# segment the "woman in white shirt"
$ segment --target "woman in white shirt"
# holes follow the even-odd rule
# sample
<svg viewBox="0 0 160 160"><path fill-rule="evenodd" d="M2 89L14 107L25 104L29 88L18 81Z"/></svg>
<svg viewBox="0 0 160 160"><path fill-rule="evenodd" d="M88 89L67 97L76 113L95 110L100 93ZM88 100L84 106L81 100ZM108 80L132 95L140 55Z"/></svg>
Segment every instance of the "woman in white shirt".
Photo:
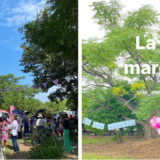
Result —
<svg viewBox="0 0 160 160"><path fill-rule="evenodd" d="M13 118L13 120L9 127L10 130L11 128L11 134L12 138L13 148L14 152L19 152L20 150L19 151L19 146L17 142L17 135L18 127L17 116L14 115Z"/></svg>

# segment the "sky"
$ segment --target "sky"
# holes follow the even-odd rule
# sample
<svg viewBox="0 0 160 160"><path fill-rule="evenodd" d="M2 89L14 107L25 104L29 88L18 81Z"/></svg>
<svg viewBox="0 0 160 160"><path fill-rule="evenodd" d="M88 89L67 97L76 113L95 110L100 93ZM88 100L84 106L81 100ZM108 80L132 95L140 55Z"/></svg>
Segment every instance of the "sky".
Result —
<svg viewBox="0 0 160 160"><path fill-rule="evenodd" d="M17 77L25 76L25 79L21 80L20 80L19 84L23 85L26 84L33 85L33 76L31 76L32 73L27 74L22 72L21 69L24 69L23 68L20 64L19 60L21 59L23 51L20 47L20 45L25 41L21 39L24 36L18 30L18 28L23 27L24 24L35 19L37 14L40 10L44 8L44 3L45 5L46 0L2 0L4 1L0 1L0 55L1 59L0 66L0 75L6 75L10 73L14 74L16 78ZM53 87L49 89L48 93L41 93L37 94L35 98L36 98L44 102L48 101L47 95L51 92L55 91L56 87Z"/></svg>
<svg viewBox="0 0 160 160"><path fill-rule="evenodd" d="M94 16L94 12L93 12L91 7L88 6L95 2L102 1L100 0L83 0L79 2L80 8L79 16L80 32L80 40L84 39L86 40L90 38L95 38L95 37L99 38L103 38L105 31L100 29L100 26L94 22L95 21L91 18ZM139 10L138 9L142 6L140 5L148 4L152 5L154 8L155 9L160 13L160 1L156 0L120 0L120 1L125 7L123 9L123 13L127 13L127 11ZM110 1L108 0L102 0L104 1L108 3Z"/></svg>

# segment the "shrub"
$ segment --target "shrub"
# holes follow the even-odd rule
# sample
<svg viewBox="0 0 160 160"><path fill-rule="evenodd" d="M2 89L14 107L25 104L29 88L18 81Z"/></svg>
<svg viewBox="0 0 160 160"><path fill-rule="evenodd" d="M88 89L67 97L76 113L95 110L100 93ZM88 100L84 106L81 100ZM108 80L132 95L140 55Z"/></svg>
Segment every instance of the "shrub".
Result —
<svg viewBox="0 0 160 160"><path fill-rule="evenodd" d="M46 137L42 139L40 136L36 136L36 139L34 137L34 141L36 141L37 144L32 148L30 149L29 154L29 158L32 159L61 159L64 155L64 146L62 142L63 141L58 140L58 138L52 135L50 137ZM35 140L37 139L39 139L40 137L40 143L39 145L37 141Z"/></svg>

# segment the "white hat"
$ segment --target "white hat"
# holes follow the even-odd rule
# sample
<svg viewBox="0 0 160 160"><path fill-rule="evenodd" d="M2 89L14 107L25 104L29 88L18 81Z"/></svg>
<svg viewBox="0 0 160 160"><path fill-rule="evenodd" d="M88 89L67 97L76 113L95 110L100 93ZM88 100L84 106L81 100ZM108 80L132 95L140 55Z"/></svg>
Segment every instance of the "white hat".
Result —
<svg viewBox="0 0 160 160"><path fill-rule="evenodd" d="M39 113L37 117L42 118L43 118L42 113Z"/></svg>

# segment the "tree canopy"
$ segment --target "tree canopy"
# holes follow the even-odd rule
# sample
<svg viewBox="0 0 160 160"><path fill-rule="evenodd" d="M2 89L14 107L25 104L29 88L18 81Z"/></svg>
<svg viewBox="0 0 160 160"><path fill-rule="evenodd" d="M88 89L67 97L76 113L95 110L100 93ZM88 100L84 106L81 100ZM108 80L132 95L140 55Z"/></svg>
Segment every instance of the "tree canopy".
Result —
<svg viewBox="0 0 160 160"><path fill-rule="evenodd" d="M31 114L34 112L35 112L40 109L45 109L47 114L49 115L53 115L55 113L60 112L67 109L66 102L67 100L60 101L59 103L49 101L45 103L44 103L39 100L35 98L35 95L41 92L41 89L34 89L33 86L29 87L28 85L21 85L19 84L19 80L26 78L24 77L16 77L12 74L7 74L9 75L0 75L0 88L5 90L3 93L1 90L0 95L0 100L1 98L0 104L0 108L3 109L10 111L9 110L11 105L15 106L15 109L18 109L23 111L28 110L29 110ZM23 87L27 87L26 92ZM19 88L19 90L17 93L16 88ZM59 101L58 99L57 101Z"/></svg>
<svg viewBox="0 0 160 160"><path fill-rule="evenodd" d="M106 30L104 38L100 43L95 39L84 41L82 48L83 60L83 75L89 85L95 88L102 88L106 90L105 92L112 91L116 98L116 101L118 101L122 104L122 108L126 108L130 113L135 115L136 123L140 124L144 127L145 133L145 138L147 139L153 136L149 122L150 118L154 115L158 115L160 107L159 99L158 95L149 95L155 90L159 90L160 85L159 82L160 79L159 68L153 76L152 72L149 74L136 74L136 70L132 75L129 71L129 74L124 74L124 68L125 64L137 64L141 69L143 64L149 64L152 70L152 64L159 63L160 59L159 45L160 44L156 43L156 49L146 49L142 50L136 49L136 36L140 36L140 42L141 46L146 46L148 39L152 39L156 40L159 36L160 21L159 21L158 17L160 14L150 5L145 5L138 9L140 10L132 11L128 12L127 15L123 15L122 12L123 5L117 0L112 0L108 3L104 2L94 2L91 6L95 12L94 19L100 26ZM122 112L118 107L119 105L115 103L116 108L114 108L121 116ZM141 90L147 91L147 95L137 93ZM100 96L103 92L99 92ZM102 99L102 101L103 103L106 101ZM108 104L104 105L107 107ZM104 99L106 97L103 95ZM131 117L127 117L130 119Z"/></svg>
<svg viewBox="0 0 160 160"><path fill-rule="evenodd" d="M23 54L19 64L24 67L22 70L23 72L27 73L31 72L34 78L34 83L39 84L44 82L48 82L47 89L48 89L55 85L52 81L58 79L59 87L56 91L49 95L49 99L52 101L58 99L62 100L67 99L67 105L73 104L71 109L77 110L78 104L78 93L77 89L78 83L78 0L48 0L44 9L39 12L35 20L24 25L24 26L18 30L25 35L23 38L25 41L21 46L23 50ZM68 83L64 78L70 76L70 80ZM38 86L44 91L45 91L44 87Z"/></svg>

